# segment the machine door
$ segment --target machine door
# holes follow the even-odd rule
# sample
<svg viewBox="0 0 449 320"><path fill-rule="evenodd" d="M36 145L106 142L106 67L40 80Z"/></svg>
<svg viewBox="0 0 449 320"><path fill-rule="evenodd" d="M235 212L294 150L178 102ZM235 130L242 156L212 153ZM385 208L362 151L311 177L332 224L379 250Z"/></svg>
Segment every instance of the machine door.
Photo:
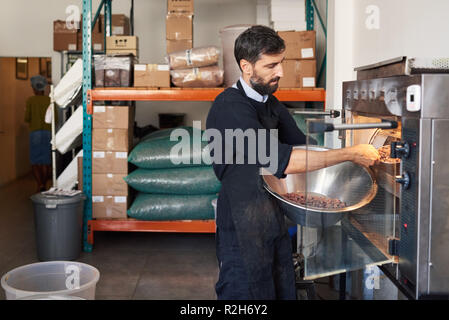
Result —
<svg viewBox="0 0 449 320"><path fill-rule="evenodd" d="M435 294L449 294L448 290L449 286L449 256L448 252L449 240L449 168L448 164L449 154L449 150L447 144L449 129L449 120L433 120L433 127L432 164L431 175L431 224L430 228L431 232L430 246L429 279L429 292Z"/></svg>
<svg viewBox="0 0 449 320"><path fill-rule="evenodd" d="M315 145L314 135L307 132L306 159L307 173L291 178L286 196L290 202L295 202L304 209L297 211L296 221L298 225L298 252L304 259L304 278L313 279L364 268L370 266L396 262L395 256L391 255L389 248L394 246L397 235L397 212L399 204L400 188L395 179L399 174L400 168L399 160L391 159L389 147L391 142L397 140L396 132L376 129L359 130L356 136L352 136L353 132L345 131L351 141L349 145L354 145L362 143L371 144L381 151L383 161L376 166L367 168L349 161L322 169L316 170L317 163L328 161L326 156L318 154L327 150ZM381 119L364 119L350 121L373 122L381 122ZM291 211L291 217L295 218Z"/></svg>

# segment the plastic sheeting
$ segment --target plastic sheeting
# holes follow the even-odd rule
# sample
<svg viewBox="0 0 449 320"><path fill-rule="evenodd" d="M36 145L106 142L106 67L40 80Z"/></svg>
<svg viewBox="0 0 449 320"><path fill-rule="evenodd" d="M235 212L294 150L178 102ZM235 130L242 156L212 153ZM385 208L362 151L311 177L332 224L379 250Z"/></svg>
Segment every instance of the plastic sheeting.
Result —
<svg viewBox="0 0 449 320"><path fill-rule="evenodd" d="M172 194L187 195L196 195L216 193L220 190L221 184L216 177L212 167L209 166L205 167L198 167L154 170L140 169L135 170L131 174L124 178L128 185L138 191L146 193Z"/></svg>
<svg viewBox="0 0 449 320"><path fill-rule="evenodd" d="M57 179L57 188L59 189L68 190L72 190L75 186L78 181L78 160L77 162L78 157L82 157L83 155L83 150L80 150L70 163L64 170Z"/></svg>
<svg viewBox="0 0 449 320"><path fill-rule="evenodd" d="M83 66L82 59L77 59L76 61L63 77L58 84L54 89L54 98L59 107L64 108L68 106L78 96L81 91L82 87L83 71Z"/></svg>
<svg viewBox="0 0 449 320"><path fill-rule="evenodd" d="M210 46L208 47L202 47L190 49L183 51L175 52L168 55L168 60L171 70L202 67L214 65L218 64L219 60L220 52L218 48L214 46Z"/></svg>
<svg viewBox="0 0 449 320"><path fill-rule="evenodd" d="M172 80L173 84L178 87L197 88L214 87L218 87L222 85L223 81L224 71L217 66L209 66L205 67L189 69L171 70L170 73Z"/></svg>
<svg viewBox="0 0 449 320"><path fill-rule="evenodd" d="M139 193L128 211L128 215L133 218L140 220L153 221L191 220L205 220L214 219L214 210L211 201L217 198L217 194L207 195L163 195Z"/></svg>
<svg viewBox="0 0 449 320"><path fill-rule="evenodd" d="M77 146L82 142L83 120L83 109L80 105L68 120L64 124L58 132L56 133L55 142L56 149L62 154L64 154L68 151Z"/></svg>

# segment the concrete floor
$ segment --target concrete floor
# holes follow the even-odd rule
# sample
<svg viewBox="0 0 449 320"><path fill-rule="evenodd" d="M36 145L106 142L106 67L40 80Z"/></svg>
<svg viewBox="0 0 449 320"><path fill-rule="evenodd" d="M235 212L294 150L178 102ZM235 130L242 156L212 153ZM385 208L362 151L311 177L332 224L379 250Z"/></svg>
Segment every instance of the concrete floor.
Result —
<svg viewBox="0 0 449 320"><path fill-rule="evenodd" d="M100 272L100 279L96 288L96 299L143 299L176 300L180 299L191 300L216 300L214 287L218 277L218 266L216 261L214 235L208 234L127 233L121 232L96 232L93 253L83 252L78 260L96 267ZM28 176L12 183L0 189L0 276L17 267L27 264L37 262L33 210L29 197L35 192L35 186L32 177ZM338 299L338 292L329 288L327 279L319 279L316 289L321 298L328 300ZM0 289L0 300L5 299L4 291Z"/></svg>

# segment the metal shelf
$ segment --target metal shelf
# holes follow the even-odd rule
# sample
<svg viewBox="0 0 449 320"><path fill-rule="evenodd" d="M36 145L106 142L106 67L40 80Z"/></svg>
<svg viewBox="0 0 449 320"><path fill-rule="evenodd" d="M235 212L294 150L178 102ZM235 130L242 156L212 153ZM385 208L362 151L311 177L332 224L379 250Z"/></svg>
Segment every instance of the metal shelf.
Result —
<svg viewBox="0 0 449 320"><path fill-rule="evenodd" d="M93 101L207 101L213 101L225 88L199 89L190 89L168 88L157 89L153 88L100 88L92 89L92 40L91 36L92 26L97 19L103 6L105 13L105 36L111 35L111 14L112 0L102 0L92 22L92 0L82 0L83 6L83 49L82 53L83 59L83 181L83 189L87 198L85 202L83 222L83 249L87 252L92 252L93 236L94 231L125 231L148 232L182 232L215 233L215 221L211 220L203 221L140 221L131 219L119 220L92 220L92 172L91 168L92 156L92 145L91 141L92 127L92 109ZM325 89L281 89L274 95L281 101L325 102L326 94ZM310 0L306 0L307 5L308 29L313 29L314 23L314 11L315 3Z"/></svg>
<svg viewBox="0 0 449 320"><path fill-rule="evenodd" d="M224 91L224 88L162 88L98 88L87 91L87 110L88 114L92 114L92 107L93 101L214 101L217 96ZM325 102L326 96L326 91L321 88L314 88L310 89L279 89L274 95L281 101Z"/></svg>
<svg viewBox="0 0 449 320"><path fill-rule="evenodd" d="M87 241L92 246L94 242L94 231L114 231L118 232L122 231L135 232L171 232L194 233L215 233L216 226L214 220L192 220L170 221L144 221L132 219L127 219L107 220L97 219L97 220L88 220L88 230Z"/></svg>

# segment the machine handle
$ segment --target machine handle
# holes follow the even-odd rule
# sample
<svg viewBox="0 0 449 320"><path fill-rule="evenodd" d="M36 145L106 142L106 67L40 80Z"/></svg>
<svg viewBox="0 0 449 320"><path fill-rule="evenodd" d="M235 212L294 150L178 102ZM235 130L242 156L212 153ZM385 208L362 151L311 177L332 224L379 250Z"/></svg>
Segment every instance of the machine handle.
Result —
<svg viewBox="0 0 449 320"><path fill-rule="evenodd" d="M293 111L293 114L298 115L311 115L324 116L328 116L331 118L336 118L340 117L341 112L336 110L322 111L317 111L305 109L297 109Z"/></svg>
<svg viewBox="0 0 449 320"><path fill-rule="evenodd" d="M410 185L410 176L408 172L404 172L402 176L396 176L396 182L402 184L402 185L405 190L409 189Z"/></svg>
<svg viewBox="0 0 449 320"><path fill-rule="evenodd" d="M336 130L352 130L375 129L394 129L398 128L398 123L395 121L383 121L380 123L368 123L346 124L334 124L319 122L309 122L309 133L319 133L330 132Z"/></svg>
<svg viewBox="0 0 449 320"><path fill-rule="evenodd" d="M391 144L391 148L390 157L393 159L398 159L402 157L407 158L410 156L410 145L406 142L392 142Z"/></svg>

